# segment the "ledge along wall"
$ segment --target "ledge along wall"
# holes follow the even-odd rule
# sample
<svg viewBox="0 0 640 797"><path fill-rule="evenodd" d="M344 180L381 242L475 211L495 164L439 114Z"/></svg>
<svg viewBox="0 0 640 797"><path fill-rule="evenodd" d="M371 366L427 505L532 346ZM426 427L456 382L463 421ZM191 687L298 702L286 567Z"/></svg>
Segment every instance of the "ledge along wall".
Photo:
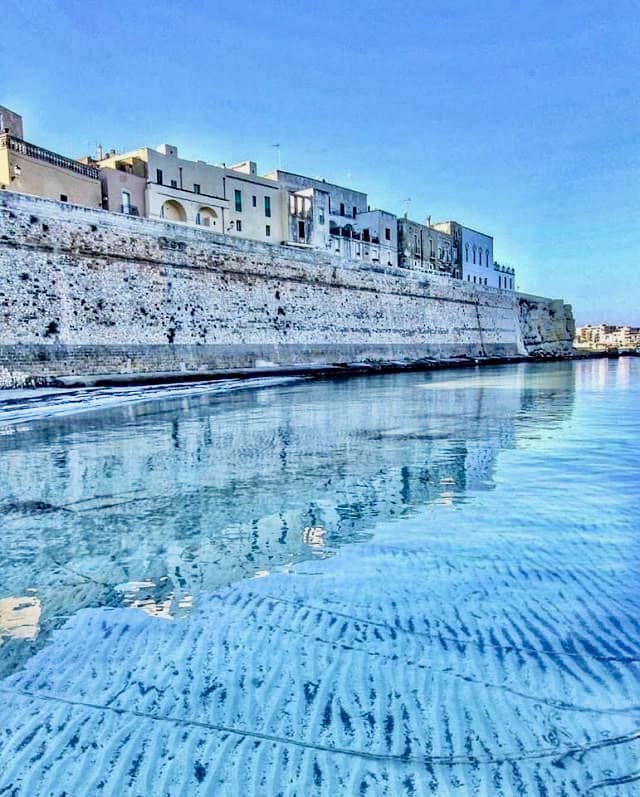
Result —
<svg viewBox="0 0 640 797"><path fill-rule="evenodd" d="M574 328L571 308L560 301L477 288L453 279L392 268L372 269L319 252L228 238L195 228L106 212L8 192L0 192L0 387L44 385L62 376L205 371L366 363L407 365L429 358L570 354Z"/></svg>

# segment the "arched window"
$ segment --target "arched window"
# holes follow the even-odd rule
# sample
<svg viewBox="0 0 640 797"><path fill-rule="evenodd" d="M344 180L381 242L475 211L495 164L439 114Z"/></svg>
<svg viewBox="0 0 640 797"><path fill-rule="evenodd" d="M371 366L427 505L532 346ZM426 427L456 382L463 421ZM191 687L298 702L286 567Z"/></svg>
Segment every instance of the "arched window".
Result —
<svg viewBox="0 0 640 797"><path fill-rule="evenodd" d="M473 245L473 262L475 265L476 261L476 247L477 246Z"/></svg>
<svg viewBox="0 0 640 797"><path fill-rule="evenodd" d="M218 215L216 211L209 207L200 207L196 216L196 224L208 227L216 227L217 225Z"/></svg>
<svg viewBox="0 0 640 797"><path fill-rule="evenodd" d="M183 206L175 200L166 200L161 208L161 217L169 221L176 222L186 222L186 213Z"/></svg>
<svg viewBox="0 0 640 797"><path fill-rule="evenodd" d="M489 251L487 248L485 251L485 255L486 267L490 266L489 265Z"/></svg>

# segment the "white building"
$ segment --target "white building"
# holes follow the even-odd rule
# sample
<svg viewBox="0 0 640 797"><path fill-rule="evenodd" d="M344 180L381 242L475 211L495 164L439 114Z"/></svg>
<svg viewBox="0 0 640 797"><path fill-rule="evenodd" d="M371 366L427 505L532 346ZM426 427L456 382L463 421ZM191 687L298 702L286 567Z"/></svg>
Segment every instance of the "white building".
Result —
<svg viewBox="0 0 640 797"><path fill-rule="evenodd" d="M395 215L381 210L370 210L365 193L320 180L280 170L276 170L265 176L275 181L288 193L289 220L288 224L289 242L325 250L349 259L385 266L397 266L397 223Z"/></svg>
<svg viewBox="0 0 640 797"><path fill-rule="evenodd" d="M464 281L474 284L506 290L515 290L515 273L514 269L495 263L493 255L493 237L467 227L455 221L434 223L433 227L450 235L457 255L456 270L459 277Z"/></svg>

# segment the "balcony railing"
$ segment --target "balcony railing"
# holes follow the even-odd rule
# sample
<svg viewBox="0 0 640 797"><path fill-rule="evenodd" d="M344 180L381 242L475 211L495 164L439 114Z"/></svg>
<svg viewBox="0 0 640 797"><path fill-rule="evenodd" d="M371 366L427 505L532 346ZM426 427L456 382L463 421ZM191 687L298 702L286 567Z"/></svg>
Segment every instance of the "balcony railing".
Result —
<svg viewBox="0 0 640 797"><path fill-rule="evenodd" d="M82 176L97 180L99 179L99 169L79 162L32 144L9 134L0 134L0 149L8 149L25 156L48 163L51 165L71 171Z"/></svg>

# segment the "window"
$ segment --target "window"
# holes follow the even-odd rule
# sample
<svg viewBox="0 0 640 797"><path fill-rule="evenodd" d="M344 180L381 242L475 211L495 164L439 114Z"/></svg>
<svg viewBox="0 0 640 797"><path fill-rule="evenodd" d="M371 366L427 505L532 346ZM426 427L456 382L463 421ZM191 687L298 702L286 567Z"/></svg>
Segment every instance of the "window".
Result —
<svg viewBox="0 0 640 797"><path fill-rule="evenodd" d="M366 228L362 230L362 240L366 242L370 242L370 232L369 228Z"/></svg>
<svg viewBox="0 0 640 797"><path fill-rule="evenodd" d="M430 257L433 257L434 255L434 243L432 238L429 238L429 251Z"/></svg>
<svg viewBox="0 0 640 797"><path fill-rule="evenodd" d="M252 205L253 207L257 207L257 197L258 196L254 195L252 197Z"/></svg>
<svg viewBox="0 0 640 797"><path fill-rule="evenodd" d="M170 182L171 189L172 188L177 188L177 180L173 179Z"/></svg>
<svg viewBox="0 0 640 797"><path fill-rule="evenodd" d="M157 169L156 172L156 181L158 185L162 185L163 183L163 172L161 169Z"/></svg>
<svg viewBox="0 0 640 797"><path fill-rule="evenodd" d="M489 251L487 248L485 251L485 255L486 267L490 266L489 265Z"/></svg>
<svg viewBox="0 0 640 797"><path fill-rule="evenodd" d="M357 213L357 208L354 206L353 205L352 211L352 215L355 220Z"/></svg>
<svg viewBox="0 0 640 797"><path fill-rule="evenodd" d="M386 229L385 227L385 240L391 240L391 229L387 227Z"/></svg>
<svg viewBox="0 0 640 797"><path fill-rule="evenodd" d="M63 202L67 202L68 200L68 196L65 194L60 194L60 201Z"/></svg>
<svg viewBox="0 0 640 797"><path fill-rule="evenodd" d="M271 227L270 225L266 225L265 228L265 233L266 237L270 237L271 235Z"/></svg>
<svg viewBox="0 0 640 797"><path fill-rule="evenodd" d="M324 207L320 207L319 210L319 217L318 222L321 226L325 224L325 214Z"/></svg>
<svg viewBox="0 0 640 797"><path fill-rule="evenodd" d="M343 216L345 215L345 207L344 203L340 203L340 215Z"/></svg>
<svg viewBox="0 0 640 797"><path fill-rule="evenodd" d="M469 260L469 246L467 242L465 245L465 261L468 262Z"/></svg>
<svg viewBox="0 0 640 797"><path fill-rule="evenodd" d="M240 189L235 189L234 193L234 197L235 207L236 212L242 212L242 193Z"/></svg>
<svg viewBox="0 0 640 797"><path fill-rule="evenodd" d="M236 220L236 231L240 232L241 230L242 232L242 224L241 220Z"/></svg>
<svg viewBox="0 0 640 797"><path fill-rule="evenodd" d="M306 237L305 230L305 225L304 221L299 221L298 224L298 239L302 241L304 241Z"/></svg>
<svg viewBox="0 0 640 797"><path fill-rule="evenodd" d="M126 190L122 190L121 195L121 212L126 214L130 214L131 210L131 197L130 192Z"/></svg>
<svg viewBox="0 0 640 797"><path fill-rule="evenodd" d="M264 199L264 213L266 217L271 217L271 197L269 196L265 196Z"/></svg>
<svg viewBox="0 0 640 797"><path fill-rule="evenodd" d="M201 188L200 184L194 183L193 188L194 193L196 194L200 194L201 192Z"/></svg>

